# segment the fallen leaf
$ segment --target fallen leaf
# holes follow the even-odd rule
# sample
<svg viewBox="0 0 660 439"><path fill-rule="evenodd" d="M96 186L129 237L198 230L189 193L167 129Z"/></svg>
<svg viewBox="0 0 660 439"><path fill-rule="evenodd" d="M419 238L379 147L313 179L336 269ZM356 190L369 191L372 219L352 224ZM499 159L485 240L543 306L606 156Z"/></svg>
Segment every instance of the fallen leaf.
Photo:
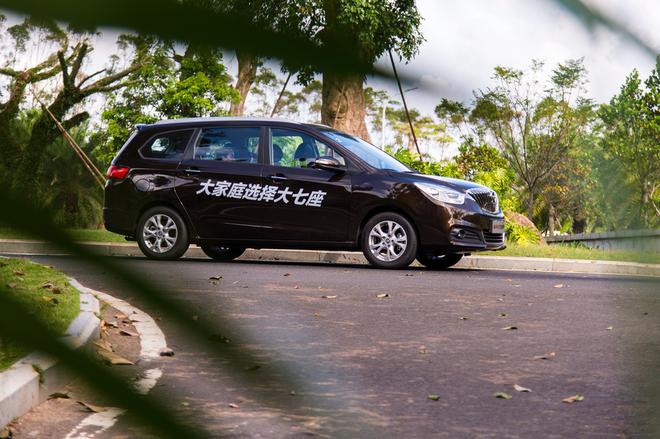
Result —
<svg viewBox="0 0 660 439"><path fill-rule="evenodd" d="M11 289L15 289L19 286L15 283L8 283L6 284L7 288Z"/></svg>
<svg viewBox="0 0 660 439"><path fill-rule="evenodd" d="M549 360L555 357L555 352L550 352L550 353L543 355L534 356L533 358L536 360Z"/></svg>
<svg viewBox="0 0 660 439"><path fill-rule="evenodd" d="M606 329L606 330L611 331L615 328L612 326L608 326Z"/></svg>
<svg viewBox="0 0 660 439"><path fill-rule="evenodd" d="M425 346L420 346L419 351L420 354L427 354L428 350L427 352L427 347Z"/></svg>
<svg viewBox="0 0 660 439"><path fill-rule="evenodd" d="M54 294L61 294L62 292L62 290L61 289L57 287L53 287L51 291Z"/></svg>
<svg viewBox="0 0 660 439"><path fill-rule="evenodd" d="M19 276L23 276L25 275L24 271L20 270L14 270L13 273L14 275Z"/></svg>
<svg viewBox="0 0 660 439"><path fill-rule="evenodd" d="M181 402L181 405L186 407L189 406L189 403L184 401L185 402Z"/></svg>
<svg viewBox="0 0 660 439"><path fill-rule="evenodd" d="M42 296L42 299L52 305L56 305L59 304L59 300L58 299L54 297Z"/></svg>
<svg viewBox="0 0 660 439"><path fill-rule="evenodd" d="M412 274L406 273L405 276L409 276L410 277L415 276Z"/></svg>
<svg viewBox="0 0 660 439"><path fill-rule="evenodd" d="M56 399L70 399L70 395L69 392L55 392L51 394L50 394L48 398L49 400Z"/></svg>
<svg viewBox="0 0 660 439"><path fill-rule="evenodd" d="M78 401L78 403L84 407L87 410L94 413L99 413L107 411L105 407L98 406L86 403L82 401Z"/></svg>
<svg viewBox="0 0 660 439"><path fill-rule="evenodd" d="M230 403L227 405L231 408L238 408L240 407L236 404L234 403Z"/></svg>
<svg viewBox="0 0 660 439"><path fill-rule="evenodd" d="M464 316L462 316L458 318L460 319L458 320L468 320L468 318Z"/></svg>
<svg viewBox="0 0 660 439"><path fill-rule="evenodd" d="M210 279L208 280L213 281L219 281L224 277L220 276L212 276L208 278Z"/></svg>
<svg viewBox="0 0 660 439"><path fill-rule="evenodd" d="M296 286L295 284L294 289L299 289L300 288L297 284Z"/></svg>
<svg viewBox="0 0 660 439"><path fill-rule="evenodd" d="M322 295L321 298L328 299L334 299L338 297L337 295Z"/></svg>
<svg viewBox="0 0 660 439"><path fill-rule="evenodd" d="M118 324L114 321L110 321L112 322L105 322L105 326L115 328L119 328Z"/></svg>
<svg viewBox="0 0 660 439"><path fill-rule="evenodd" d="M381 293L383 294L379 294L375 297L380 298L388 298L390 297L388 293Z"/></svg>
<svg viewBox="0 0 660 439"><path fill-rule="evenodd" d="M428 399L434 401L438 401L440 399L439 395L431 394L427 396Z"/></svg>
<svg viewBox="0 0 660 439"><path fill-rule="evenodd" d="M122 329L122 330L119 331L120 335L134 337L140 336L139 335L138 333Z"/></svg>
<svg viewBox="0 0 660 439"><path fill-rule="evenodd" d="M171 357L175 355L174 351L171 349L166 347L162 349L161 349L159 353L160 356L164 356Z"/></svg>
<svg viewBox="0 0 660 439"><path fill-rule="evenodd" d="M230 343L231 341L229 338L220 334L213 334L209 336L209 340L214 341L225 343Z"/></svg>
<svg viewBox="0 0 660 439"><path fill-rule="evenodd" d="M500 313L498 316L503 318L509 316L505 313Z"/></svg>
<svg viewBox="0 0 660 439"><path fill-rule="evenodd" d="M54 287L54 284L51 282L46 282L40 287L43 289L50 289Z"/></svg>
<svg viewBox="0 0 660 439"><path fill-rule="evenodd" d="M296 395L296 392L293 390L292 389L289 393L289 395L294 396Z"/></svg>
<svg viewBox="0 0 660 439"><path fill-rule="evenodd" d="M498 303L499 302L503 302L503 299L501 298L497 298Z"/></svg>
<svg viewBox="0 0 660 439"><path fill-rule="evenodd" d="M579 394L577 394L563 399L562 402L566 403L571 404L575 402L579 402L584 400L584 399L583 395Z"/></svg>
<svg viewBox="0 0 660 439"><path fill-rule="evenodd" d="M532 392L532 390L528 388L521 386L517 384L514 384L513 387L516 391L521 392Z"/></svg>
<svg viewBox="0 0 660 439"><path fill-rule="evenodd" d="M516 330L519 328L515 326L508 326L501 329L504 330Z"/></svg>
<svg viewBox="0 0 660 439"><path fill-rule="evenodd" d="M98 339L100 340L96 340L93 342L96 347L110 352L113 352L113 348L111 344L106 340Z"/></svg>
<svg viewBox="0 0 660 439"><path fill-rule="evenodd" d="M498 392L493 395L495 398L508 400L511 399L512 399L512 395L509 394L504 392Z"/></svg>
<svg viewBox="0 0 660 439"><path fill-rule="evenodd" d="M554 288L562 288L565 286L562 284L558 284L554 285Z"/></svg>
<svg viewBox="0 0 660 439"><path fill-rule="evenodd" d="M99 356L103 359L105 363L112 365L134 365L133 362L115 353L104 349L98 349L97 352Z"/></svg>
<svg viewBox="0 0 660 439"><path fill-rule="evenodd" d="M0 439L11 439L13 436L13 430L9 427L5 427L7 428L0 429Z"/></svg>
<svg viewBox="0 0 660 439"><path fill-rule="evenodd" d="M290 273L284 273L283 276L285 277L290 276Z"/></svg>

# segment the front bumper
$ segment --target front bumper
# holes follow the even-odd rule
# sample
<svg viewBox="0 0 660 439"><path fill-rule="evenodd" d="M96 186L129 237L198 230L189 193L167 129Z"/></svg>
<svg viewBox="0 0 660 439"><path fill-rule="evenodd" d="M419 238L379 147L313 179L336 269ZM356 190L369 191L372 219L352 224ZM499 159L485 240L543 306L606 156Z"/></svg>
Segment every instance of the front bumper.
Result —
<svg viewBox="0 0 660 439"><path fill-rule="evenodd" d="M420 243L423 251L449 253L469 253L473 252L501 250L506 247L505 233L491 233L491 225L494 220L504 220L504 215L500 212L493 214L483 212L479 206L466 200L465 204L460 206L436 205L436 212L420 229Z"/></svg>

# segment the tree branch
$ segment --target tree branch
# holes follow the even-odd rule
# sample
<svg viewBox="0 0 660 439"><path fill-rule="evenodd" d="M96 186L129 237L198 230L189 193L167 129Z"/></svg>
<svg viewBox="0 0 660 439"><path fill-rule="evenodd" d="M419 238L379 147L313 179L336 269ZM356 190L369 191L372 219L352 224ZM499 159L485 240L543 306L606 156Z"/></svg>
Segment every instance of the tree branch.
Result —
<svg viewBox="0 0 660 439"><path fill-rule="evenodd" d="M120 87L111 86L113 83L120 80L125 77L143 67L143 64L134 64L126 69L111 75L105 77L100 79L79 91L84 95L87 96L100 91L111 91L107 88L115 89Z"/></svg>

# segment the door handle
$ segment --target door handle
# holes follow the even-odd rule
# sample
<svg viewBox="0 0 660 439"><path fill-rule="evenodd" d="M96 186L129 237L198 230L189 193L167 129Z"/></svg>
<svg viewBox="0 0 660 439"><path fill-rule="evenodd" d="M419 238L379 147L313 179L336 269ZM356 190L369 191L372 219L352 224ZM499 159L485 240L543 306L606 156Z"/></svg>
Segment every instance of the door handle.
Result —
<svg viewBox="0 0 660 439"><path fill-rule="evenodd" d="M199 169L195 168L188 168L184 170L185 173L190 174L200 173L201 171Z"/></svg>
<svg viewBox="0 0 660 439"><path fill-rule="evenodd" d="M369 191L373 189L373 186L369 184L364 184L360 185L353 185L352 188L353 191Z"/></svg>
<svg viewBox="0 0 660 439"><path fill-rule="evenodd" d="M285 181L289 180L286 176L280 175L270 175L266 177L269 180L275 182Z"/></svg>

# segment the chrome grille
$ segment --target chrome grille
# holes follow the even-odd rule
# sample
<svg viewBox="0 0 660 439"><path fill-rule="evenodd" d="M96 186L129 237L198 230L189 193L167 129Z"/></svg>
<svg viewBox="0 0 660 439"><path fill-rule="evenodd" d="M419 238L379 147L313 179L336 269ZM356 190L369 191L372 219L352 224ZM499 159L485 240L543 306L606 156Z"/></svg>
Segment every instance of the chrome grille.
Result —
<svg viewBox="0 0 660 439"><path fill-rule="evenodd" d="M468 190L468 194L472 197L483 210L490 213L497 213L499 210L499 206L497 194L493 191L489 189L483 188L484 189L478 188Z"/></svg>

